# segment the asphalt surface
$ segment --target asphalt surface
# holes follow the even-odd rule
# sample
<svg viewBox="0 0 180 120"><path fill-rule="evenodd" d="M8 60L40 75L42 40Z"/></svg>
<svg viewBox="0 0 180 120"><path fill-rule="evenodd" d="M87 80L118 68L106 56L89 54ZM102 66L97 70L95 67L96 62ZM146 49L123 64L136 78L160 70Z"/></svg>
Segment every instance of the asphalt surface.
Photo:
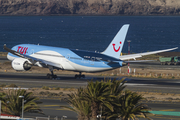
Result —
<svg viewBox="0 0 180 120"><path fill-rule="evenodd" d="M104 80L104 77L102 76L86 76L86 78L82 79L76 79L75 80L74 75L58 75L58 78L55 80L51 80L47 78L45 74L40 74L20 73L7 73L4 72L0 73L0 83L12 84L13 83L19 86L24 87L30 88L37 87L47 86L52 87L69 88L73 87L74 88L85 86L86 86L88 81L92 80L94 81L99 80ZM180 80L174 79L169 79L143 78L126 78L124 79L128 82L126 84L128 89L138 90L140 91L144 91L148 90L149 92L152 91L161 91L167 93L173 93L180 94ZM122 77L109 77L110 79L114 79L115 78L118 80L124 78ZM107 79L109 78L108 77L106 78Z"/></svg>
<svg viewBox="0 0 180 120"><path fill-rule="evenodd" d="M74 79L74 75L58 75L58 79L54 80L47 79L45 74L37 74L17 73L0 73L0 84L11 84L13 83L19 86L27 88L42 87L42 86L57 87L65 88L67 87L72 88L70 87L76 88L86 86L88 81L92 80L94 81L98 80L102 80L105 78L101 76L88 76L87 75L85 79ZM163 79L133 78L126 78L124 79L128 82L126 84L128 89L135 91L161 92L168 93L174 93L179 94L180 92L180 80L176 80L172 79L172 80L167 79ZM63 109L58 106L62 105L66 105L68 104L63 101L51 99L42 99L43 103L43 104L40 105L42 110L44 111L44 115L28 113L29 114L25 114L25 117L38 117L36 116L42 117L46 117L50 116L52 120L56 115L59 119L60 118L64 115L69 117L67 118L73 120L77 119L77 114L71 111L68 111ZM154 101L146 103L154 111L167 111L180 112L180 103L164 102L157 102ZM175 120L180 118L180 116L176 116L158 115L152 116L151 114L150 118L152 118L155 120L171 120L171 119ZM120 78L115 78L118 79L122 79L122 77L118 77ZM109 78L113 79L113 76ZM143 120L145 119L141 119L139 120Z"/></svg>
<svg viewBox="0 0 180 120"><path fill-rule="evenodd" d="M87 75L85 79L74 79L74 75L58 75L58 79L54 80L48 80L45 74L40 74L18 73L7 73L3 72L1 73L0 74L0 84L11 84L13 83L19 86L27 88L41 87L46 86L52 87L69 88L75 88L82 87L87 85L87 81L93 80L94 81L98 80L102 80L105 78L101 76L88 76ZM125 88L135 91L155 92L170 93L180 94L180 80L170 79L160 79L138 78L133 78L129 77L131 78L125 78L127 87ZM63 116L67 116L67 120L76 120L78 115L74 112L65 110L59 107L61 105L67 105L67 103L63 101L51 99L41 99L42 103L43 102L40 106L44 113L44 115L39 114L27 113L26 112L25 117L46 117L50 116L50 119L54 119L56 116L60 119ZM174 102L176 103L170 102L160 102L153 101L146 103L150 108L151 106L152 111L165 111L178 112L179 115L180 113L180 103ZM160 67L164 69L180 69L180 66L176 65L176 66L172 65L168 66L163 66L158 62L147 62L145 63L131 63L132 68L133 67L140 68L158 68ZM150 118L152 118L155 120L179 120L180 116L166 115L161 115L155 114L157 115L150 115ZM7 61L6 57L0 57L0 62L5 62ZM115 79L122 79L122 77L119 77ZM114 79L114 77L110 77L108 78ZM145 119L141 119L139 120L143 120Z"/></svg>

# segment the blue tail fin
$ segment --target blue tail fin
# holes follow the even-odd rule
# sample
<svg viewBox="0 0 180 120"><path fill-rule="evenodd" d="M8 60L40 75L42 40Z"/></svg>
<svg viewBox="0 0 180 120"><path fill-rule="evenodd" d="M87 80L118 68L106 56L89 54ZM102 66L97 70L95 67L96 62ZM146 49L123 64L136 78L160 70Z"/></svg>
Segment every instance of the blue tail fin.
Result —
<svg viewBox="0 0 180 120"><path fill-rule="evenodd" d="M109 45L104 52L101 53L115 58L119 59L121 53L124 43L126 36L129 26L129 24L125 24L127 25L123 25L122 27L116 35L112 41Z"/></svg>

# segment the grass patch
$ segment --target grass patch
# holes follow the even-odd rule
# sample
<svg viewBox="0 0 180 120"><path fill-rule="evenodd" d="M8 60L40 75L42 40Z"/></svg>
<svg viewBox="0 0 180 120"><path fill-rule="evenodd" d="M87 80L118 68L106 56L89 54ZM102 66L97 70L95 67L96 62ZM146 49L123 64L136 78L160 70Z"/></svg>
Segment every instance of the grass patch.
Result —
<svg viewBox="0 0 180 120"><path fill-rule="evenodd" d="M162 76L158 76L158 78L162 78Z"/></svg>

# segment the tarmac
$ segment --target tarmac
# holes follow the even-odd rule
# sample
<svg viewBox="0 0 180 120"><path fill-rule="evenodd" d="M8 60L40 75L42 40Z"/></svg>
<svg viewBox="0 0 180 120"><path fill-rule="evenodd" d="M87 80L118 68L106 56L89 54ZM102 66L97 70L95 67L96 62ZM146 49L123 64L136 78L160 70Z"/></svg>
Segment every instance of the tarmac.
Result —
<svg viewBox="0 0 180 120"><path fill-rule="evenodd" d="M86 79L74 79L74 75L71 74L67 75L62 74L58 74L58 79L52 80L46 78L46 74L42 73L26 73L16 72L12 73L6 72L0 72L0 83L8 85L13 83L19 86L26 88L40 88L43 86L55 87L66 88L72 88L85 87L90 80L96 81L97 80L102 80L105 78L102 76L90 75L86 75ZM148 78L126 77L125 77L127 87L126 88L133 91L140 92L166 93L175 94L180 94L180 79L166 79ZM180 108L180 102L164 101L165 102L160 101L153 100L149 101L145 101L152 109L151 113L155 114L149 117L155 120L179 120ZM60 99L46 98L42 98L43 104L40 105L42 110L44 111L44 115L35 114L31 113L25 114L25 117L46 117L50 116L52 120L53 119L57 116L59 119L63 116L67 116L67 120L76 120L77 118L77 114L71 111L68 111L59 107L59 105L66 105L68 104L63 101L58 100ZM156 61L155 63L131 64L140 68L144 67L144 65L149 68L153 67L157 66L156 67L160 66ZM114 78L119 79L125 78L123 76L109 76L109 78L114 79ZM7 62L7 59L4 57L0 57L0 62ZM179 66L168 66L171 69L178 69L179 71ZM168 67L166 66L165 66L166 69ZM141 119L139 120L143 120L145 119Z"/></svg>

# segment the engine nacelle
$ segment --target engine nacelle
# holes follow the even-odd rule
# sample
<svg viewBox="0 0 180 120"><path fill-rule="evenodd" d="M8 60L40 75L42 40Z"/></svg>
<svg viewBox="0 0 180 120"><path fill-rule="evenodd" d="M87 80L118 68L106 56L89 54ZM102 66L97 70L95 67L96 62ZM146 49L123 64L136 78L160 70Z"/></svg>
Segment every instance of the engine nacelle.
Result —
<svg viewBox="0 0 180 120"><path fill-rule="evenodd" d="M29 60L22 58L15 58L12 62L11 64L13 68L14 69L19 71L23 71L26 70L26 71L30 69L31 69L32 65L31 65Z"/></svg>

